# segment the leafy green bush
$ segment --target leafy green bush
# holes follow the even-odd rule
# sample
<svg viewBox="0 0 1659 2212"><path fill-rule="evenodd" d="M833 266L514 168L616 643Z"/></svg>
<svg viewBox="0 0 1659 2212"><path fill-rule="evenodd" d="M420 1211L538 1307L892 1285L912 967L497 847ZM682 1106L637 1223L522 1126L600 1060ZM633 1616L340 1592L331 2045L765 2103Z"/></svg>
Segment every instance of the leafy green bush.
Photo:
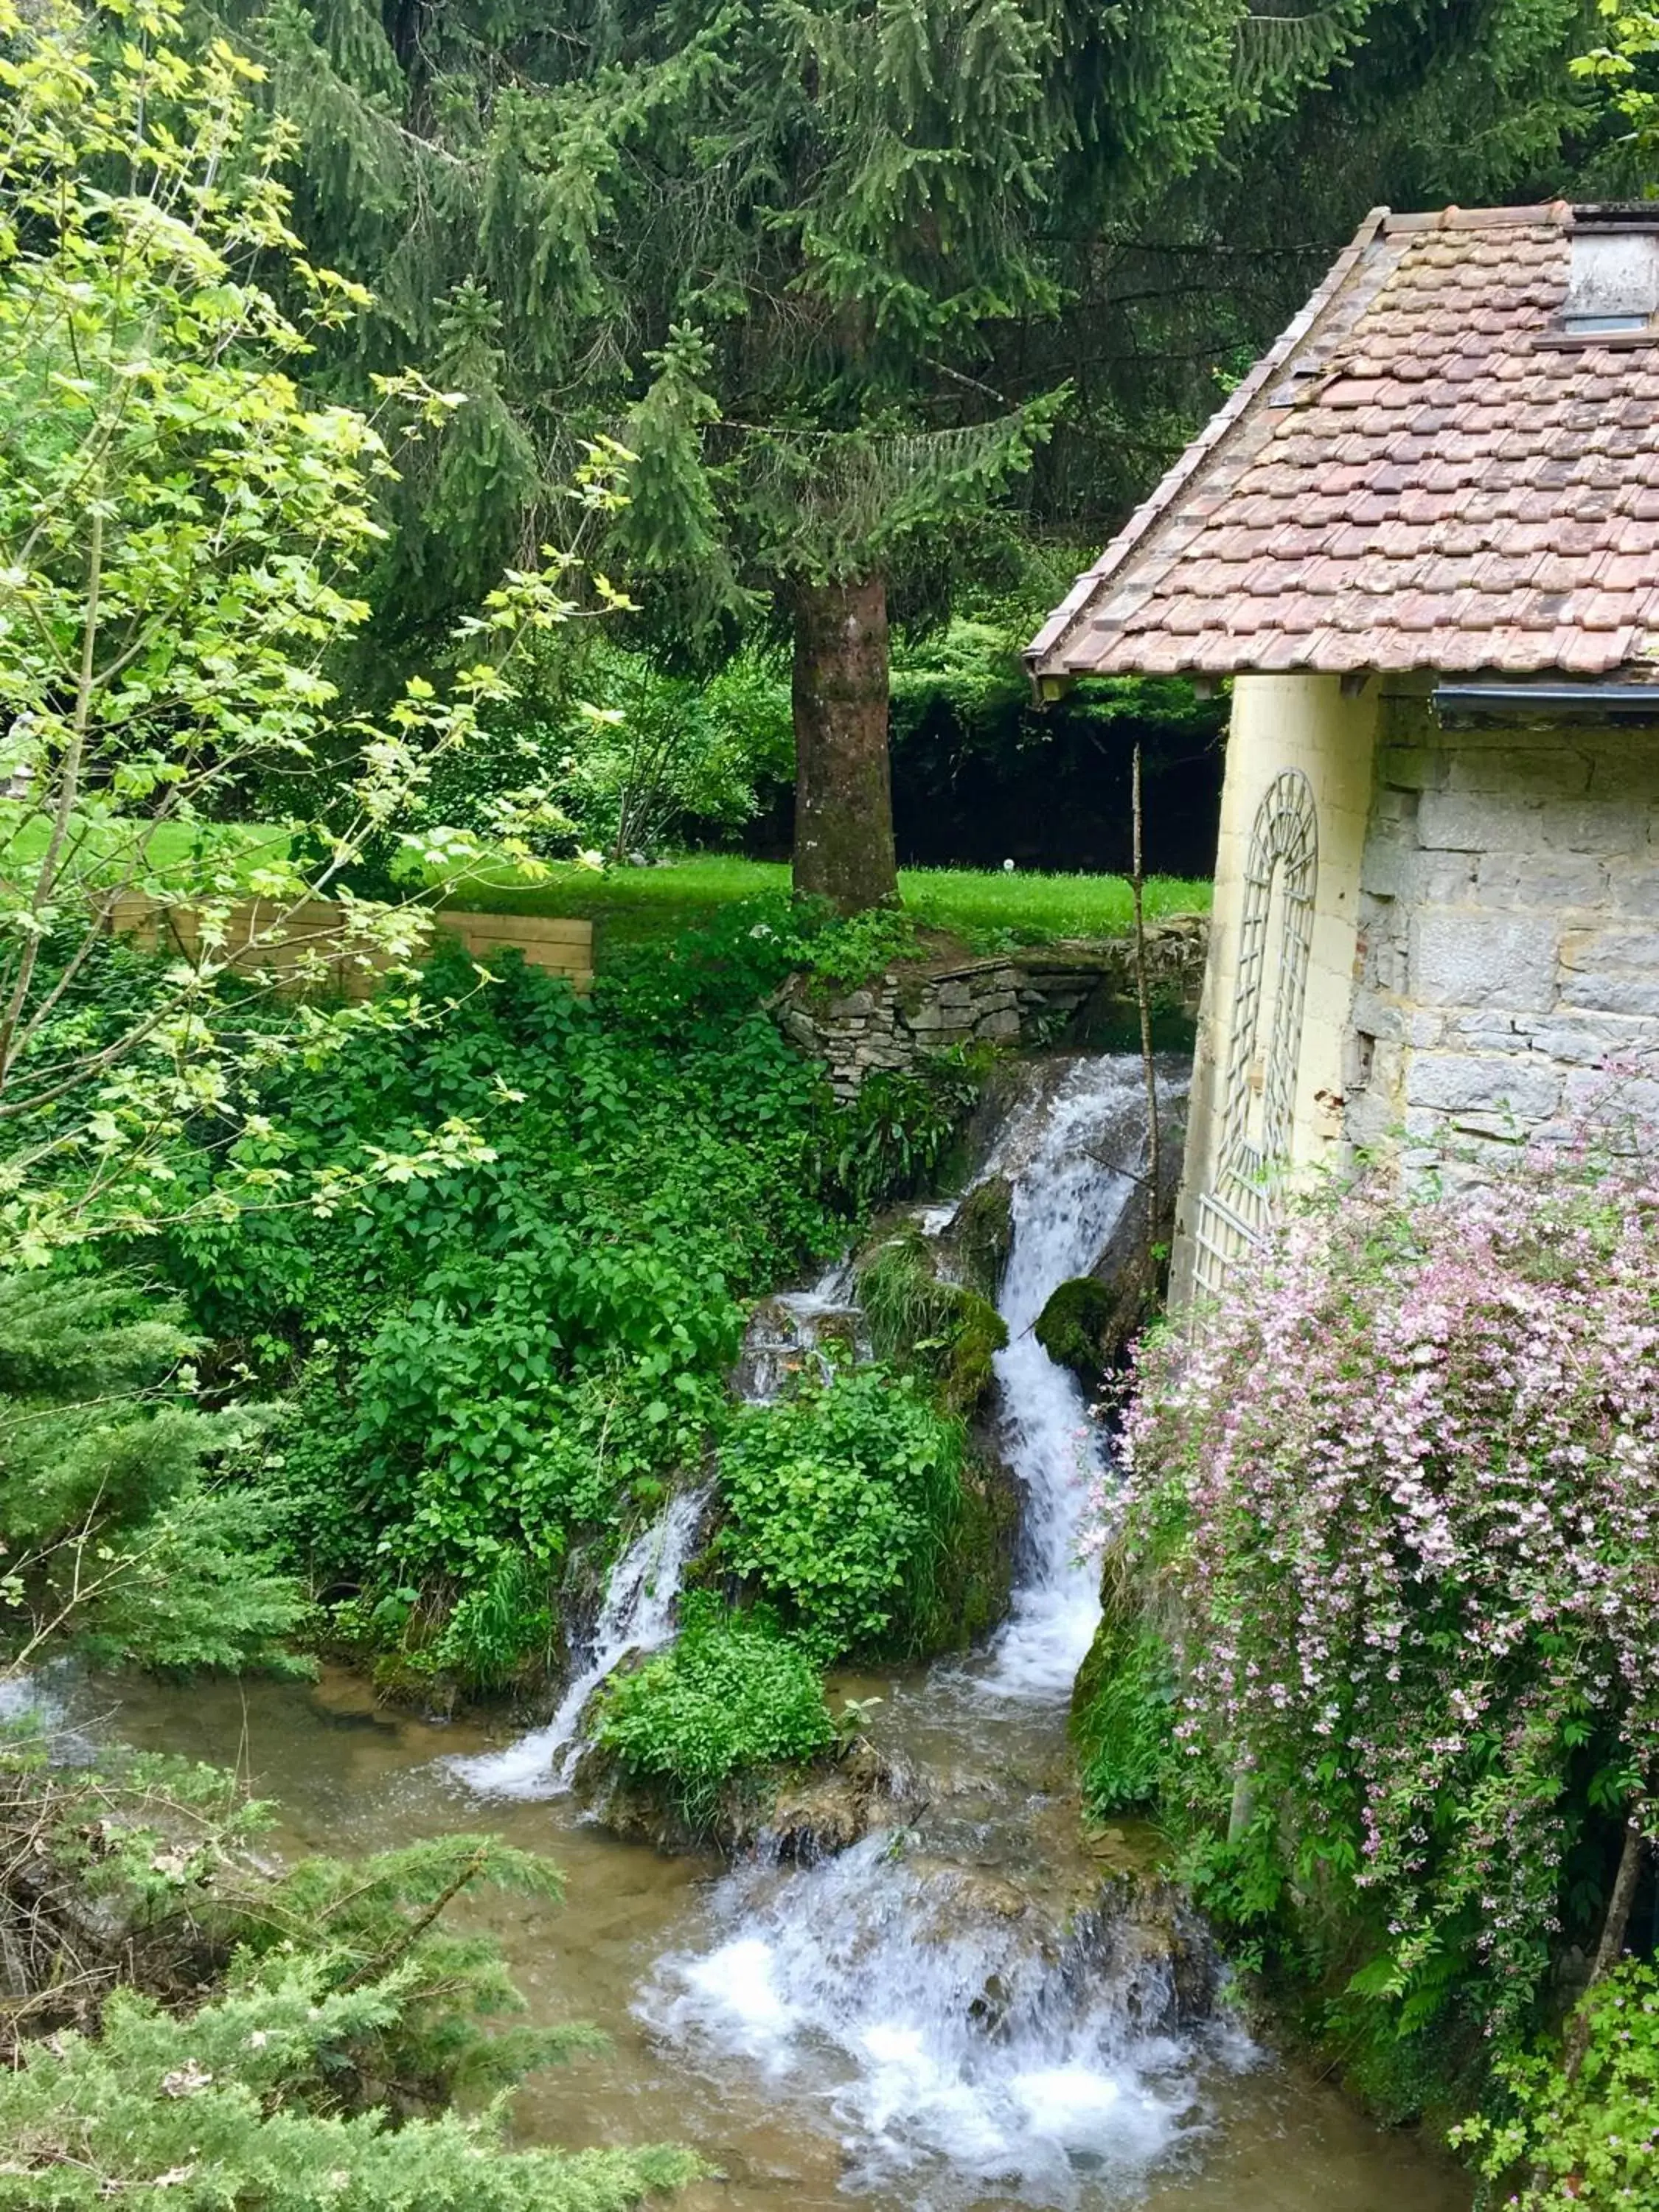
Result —
<svg viewBox="0 0 1659 2212"><path fill-rule="evenodd" d="M845 1241L848 1212L927 1170L977 1091L967 1066L947 1067L886 1103L872 1137L869 1106L836 1110L818 1068L787 1046L761 1002L796 967L866 957L871 933L769 902L639 955L581 1000L561 980L512 962L488 985L453 951L430 963L421 1023L359 1036L314 1067L284 1058L264 1083L258 1140L180 1154L177 1180L204 1201L165 1240L161 1259L216 1346L219 1373L255 1377L289 1400L265 1497L314 1587L355 1586L342 1626L396 1650L397 1663L481 1685L504 1683L544 1658L564 1562L700 1462L728 1417L726 1377L740 1341L745 1300L814 1264ZM392 1166L331 1207L293 1203L372 1155ZM470 1132L465 1149L433 1158L425 1135L448 1128Z"/></svg>
<svg viewBox="0 0 1659 2212"><path fill-rule="evenodd" d="M689 1593L682 1603L682 1632L674 1644L636 1670L614 1678L606 1691L594 1741L599 1750L614 1757L627 1780L665 1790L678 1812L696 1828L712 1820L723 1787L746 1771L777 1762L808 1758L833 1744L836 1731L824 1700L819 1672L802 1644L782 1635L768 1609L729 1612L708 1593Z"/></svg>
<svg viewBox="0 0 1659 2212"><path fill-rule="evenodd" d="M538 655L533 678L519 683L519 696L487 713L482 739L440 772L432 799L443 819L488 835L502 799L532 785L549 797L544 842L551 853L586 847L618 858L692 831L718 838L739 830L758 810L760 791L793 776L793 740L787 668L750 650L705 678L673 674L608 638L574 649L562 636L556 650Z"/></svg>
<svg viewBox="0 0 1659 2212"><path fill-rule="evenodd" d="M1659 1971L1629 1959L1613 1969L1584 1999L1582 2019L1588 2030L1579 2064L1571 2075L1553 2050L1504 2057L1496 2067L1499 2087L1508 2110L1499 2120L1479 2117L1455 2130L1455 2139L1474 2153L1480 2169L1491 2185L1525 2176L1519 2191L1503 2199L1519 2212L1571 2212L1571 2208L1650 2208L1659 2203Z"/></svg>
<svg viewBox="0 0 1659 2212"><path fill-rule="evenodd" d="M775 1405L745 1410L735 1419L720 1455L720 1483L732 1519L720 1539L722 1557L738 1574L752 1578L823 1663L848 1651L915 1648L933 1606L939 1563L962 1509L963 1436L959 1423L937 1411L912 1379L866 1365L804 1384L795 1395Z"/></svg>
<svg viewBox="0 0 1659 2212"><path fill-rule="evenodd" d="M791 1052L756 1005L777 957L766 939L742 938L748 957L684 942L583 1003L559 979L514 964L486 989L454 955L433 963L434 1018L419 1030L362 1037L315 1072L284 1066L267 1086L265 1151L297 1182L376 1148L394 1157L413 1148L416 1129L464 1121L479 1133L475 1155L445 1170L380 1179L348 1209L241 1209L248 1161L203 1158L191 1170L227 1200L225 1217L181 1224L167 1243L165 1261L222 1350L294 1395L270 1493L313 1579L367 1585L371 1614L391 1592L416 1589L380 1624L463 1679L498 1682L546 1643L548 1587L575 1537L604 1530L701 1455L726 1410L725 1376L741 1338L744 1300L832 1249L846 1232L817 1196L825 1107L819 1072Z"/></svg>

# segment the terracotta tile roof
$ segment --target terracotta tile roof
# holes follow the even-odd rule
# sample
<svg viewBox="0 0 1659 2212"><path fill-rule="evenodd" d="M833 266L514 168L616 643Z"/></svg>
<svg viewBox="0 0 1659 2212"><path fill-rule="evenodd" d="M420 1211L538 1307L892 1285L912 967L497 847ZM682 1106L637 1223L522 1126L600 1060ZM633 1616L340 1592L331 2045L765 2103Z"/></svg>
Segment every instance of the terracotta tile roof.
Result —
<svg viewBox="0 0 1659 2212"><path fill-rule="evenodd" d="M1601 674L1659 652L1659 344L1561 343L1556 325L1565 290L1573 210L1554 205L1404 217L1375 210L1304 310L1046 624L1027 653L1037 676L1142 672L1434 670Z"/></svg>

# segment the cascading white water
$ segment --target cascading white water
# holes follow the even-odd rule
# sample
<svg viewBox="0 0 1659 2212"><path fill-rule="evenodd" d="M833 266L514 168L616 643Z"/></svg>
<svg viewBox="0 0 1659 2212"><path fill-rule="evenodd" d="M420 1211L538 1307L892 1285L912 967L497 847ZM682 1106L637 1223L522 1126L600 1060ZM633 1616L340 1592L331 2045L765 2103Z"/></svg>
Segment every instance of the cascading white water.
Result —
<svg viewBox="0 0 1659 2212"><path fill-rule="evenodd" d="M1010 1340L996 1358L1005 1455L1025 1491L1019 1574L1006 1624L974 1679L985 1692L1047 1701L1067 1698L1099 1620L1097 1570L1079 1557L1080 1525L1091 1489L1104 1474L1103 1441L1073 1376L1050 1359L1033 1332L1045 1303L1060 1283L1088 1272L1129 1205L1139 1202L1146 1119L1144 1072L1138 1060L1114 1057L1056 1064L1058 1079L1038 1086L1005 1125L986 1171L1008 1175L1012 1187L1013 1239L998 1304Z"/></svg>
<svg viewBox="0 0 1659 2212"><path fill-rule="evenodd" d="M799 2088L832 2113L848 2160L844 2185L857 2191L905 2185L905 2201L918 2209L953 2203L994 2188L1038 2203L1069 2203L1082 2174L1109 2185L1134 2180L1170 2145L1194 2101L1190 2051L1158 2029L1168 1996L1156 1967L1115 1978L1047 1954L997 1887L961 1869L910 1860L880 1832L810 1873L788 1873L757 1860L722 1884L721 1908L732 1932L706 1954L672 1961L638 2008L654 2030L693 2049L758 2066L782 2095Z"/></svg>
<svg viewBox="0 0 1659 2212"><path fill-rule="evenodd" d="M1011 1340L996 1360L1004 1450L1025 1492L1021 1552L1008 1622L985 1654L938 1668L906 1700L928 1723L920 1792L939 1799L907 1838L878 1832L833 1861L803 1870L752 1862L725 1878L712 1898L713 1932L705 1948L665 1959L637 2008L656 2032L717 2063L759 2065L779 2089L834 2116L854 2189L902 2183L916 2209L1012 2197L1049 2206L1119 2197L1190 2124L1195 2051L1166 2035L1160 2007L1067 1948L1031 1871L1030 1832L1046 1799L1034 1767L1063 1765L1062 1714L1099 1614L1095 1571L1077 1556L1090 1485L1105 1474L1104 1449L1076 1382L1037 1344L1031 1327L1056 1285L1090 1269L1142 1190L1146 1133L1142 1064L1128 1055L1041 1063L999 1134L985 1171L1010 1178L1014 1237L999 1303Z"/></svg>
<svg viewBox="0 0 1659 2212"><path fill-rule="evenodd" d="M668 1642L673 1632L675 1601L709 1498L707 1488L677 1494L661 1517L623 1552L611 1570L586 1663L573 1680L550 1723L499 1752L447 1761L449 1771L481 1795L514 1799L547 1798L566 1793L581 1747L579 1731L583 1711L595 1691L629 1655L654 1652Z"/></svg>
<svg viewBox="0 0 1659 2212"><path fill-rule="evenodd" d="M828 1361L823 1339L827 1326L835 1325L856 1340L860 1318L854 1298L854 1270L851 1261L843 1256L805 1290L777 1293L760 1302L750 1318L734 1384L745 1402L763 1405L775 1402L787 1384L813 1364L821 1376L828 1373ZM845 1358L844 1340L836 1347Z"/></svg>

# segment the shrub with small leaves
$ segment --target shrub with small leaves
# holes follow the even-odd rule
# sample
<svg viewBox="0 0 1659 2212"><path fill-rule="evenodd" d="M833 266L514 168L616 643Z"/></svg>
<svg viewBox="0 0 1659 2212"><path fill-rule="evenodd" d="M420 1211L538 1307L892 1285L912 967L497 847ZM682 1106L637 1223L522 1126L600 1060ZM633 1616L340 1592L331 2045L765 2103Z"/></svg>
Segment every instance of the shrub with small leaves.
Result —
<svg viewBox="0 0 1659 2212"><path fill-rule="evenodd" d="M938 1412L913 1379L872 1364L806 1382L790 1399L739 1415L720 1454L720 1482L732 1519L720 1542L723 1556L734 1571L757 1583L825 1664L845 1651L904 1649L929 1607L939 1559L961 1510L963 1436L960 1423Z"/></svg>
<svg viewBox="0 0 1659 2212"><path fill-rule="evenodd" d="M1298 1899L1358 1930L1349 1989L1411 2033L1444 2021L1478 2038L1514 2034L1534 2018L1555 1946L1594 1934L1628 1808L1639 1808L1659 1774L1659 1196L1638 1154L1619 1162L1558 1153L1525 1158L1481 1189L1402 1198L1372 1177L1308 1206L1191 1339L1170 1332L1143 1348L1127 1431L1127 1555L1177 1628L1179 1778L1210 1901L1236 1921L1266 1927Z"/></svg>
<svg viewBox="0 0 1659 2212"><path fill-rule="evenodd" d="M1571 2076L1553 2051L1506 2057L1496 2065L1498 2090L1507 2110L1500 2119L1474 2118L1455 2130L1454 2139L1474 2154L1489 2184L1500 2185L1514 2175L1528 2177L1518 2191L1501 2199L1518 2212L1583 2212L1586 2207L1644 2212L1659 2204L1659 1974L1651 1965L1627 1960L1614 1969L1583 2001L1588 2033L1580 2064Z"/></svg>

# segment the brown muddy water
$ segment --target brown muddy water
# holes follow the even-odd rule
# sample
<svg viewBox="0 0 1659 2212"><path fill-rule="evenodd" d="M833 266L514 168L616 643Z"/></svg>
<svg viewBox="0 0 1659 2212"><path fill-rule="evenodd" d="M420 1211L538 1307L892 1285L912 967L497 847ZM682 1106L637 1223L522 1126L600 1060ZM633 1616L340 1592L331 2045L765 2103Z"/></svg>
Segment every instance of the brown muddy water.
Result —
<svg viewBox="0 0 1659 2212"><path fill-rule="evenodd" d="M378 1705L358 1678L330 1669L316 1685L209 1683L176 1688L139 1679L87 1682L72 1700L76 1719L102 1738L239 1767L254 1792L278 1807L274 1841L283 1851L361 1852L485 1825L517 1845L551 1855L566 1871L566 1902L558 1910L508 1897L485 1900L478 1916L498 1936L536 2021L588 2021L608 2033L612 2049L526 2081L514 2107L520 2136L574 2148L669 2140L690 2143L724 2175L684 2194L685 2212L906 2211L939 2202L971 2212L1031 2201L1030 2186L939 2188L938 2159L867 2178L860 2147L835 2105L831 2070L780 2080L753 2054L678 2036L640 2010L667 1959L706 1956L730 1921L720 1903L726 1873L714 1860L665 1858L648 1847L619 1842L577 1814L569 1798L480 1806L443 1763L499 1741L470 1722L441 1725ZM1194 2103L1145 2168L1094 2185L1083 2172L1069 2199L1087 2207L1135 2204L1151 2212L1468 2212L1468 2180L1407 2135L1383 2133L1367 2124L1336 2090L1234 2039L1216 2053L1176 2063ZM1062 1796L1033 1832L1048 1851L1071 1809ZM1054 1757L1033 1730L1023 1750L1035 1768Z"/></svg>

